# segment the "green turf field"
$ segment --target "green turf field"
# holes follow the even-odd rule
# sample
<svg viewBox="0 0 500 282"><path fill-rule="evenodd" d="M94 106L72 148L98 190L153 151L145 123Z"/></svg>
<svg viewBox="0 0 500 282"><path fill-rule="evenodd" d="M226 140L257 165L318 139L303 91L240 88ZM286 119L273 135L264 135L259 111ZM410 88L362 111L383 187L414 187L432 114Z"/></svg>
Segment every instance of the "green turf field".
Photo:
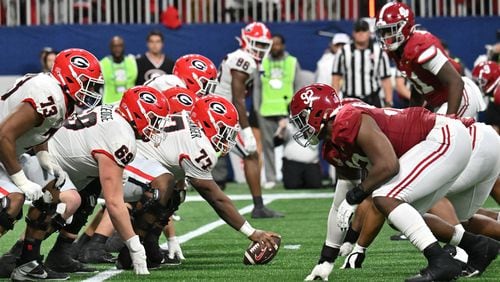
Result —
<svg viewBox="0 0 500 282"><path fill-rule="evenodd" d="M241 235L225 224L207 233L183 243L182 248L186 259L181 266L173 266L151 271L151 276L141 277L142 280L199 281L215 280L222 281L302 281L316 263L325 236L326 220L332 199L321 198L319 199L278 199L271 202L269 206L286 214L286 218L254 220L245 215L254 227L279 232L282 236L282 244L278 254L270 264L261 266L247 266L242 263L244 251L250 242ZM363 270L339 270L344 258L339 258L329 280L340 281L399 281L418 272L426 263L422 255L407 241L392 242L388 237L396 232L385 226L374 244L368 251ZM180 236L217 220L217 214L204 202L185 202L178 212L182 219L176 223L177 234ZM472 280L476 281L500 281L500 263L497 259L481 277ZM17 237L24 225L19 222L14 232L9 233L0 239L0 253L5 252ZM331 190L313 190L287 191L279 187L272 190L265 190L264 194L287 193L329 193ZM139 278L129 271L125 271L109 278L109 280L135 281ZM230 184L226 192L231 195L249 193L244 185ZM42 252L46 254L56 236L52 236L43 245ZM239 209L252 204L250 200L239 200L234 202ZM71 280L82 280L93 277L94 275L72 275ZM100 275L109 273L104 271L113 268L113 265L102 264L97 267L103 270ZM488 207L497 208L496 204L489 200ZM94 281L103 280L99 277L94 277ZM188 195L196 195L195 191Z"/></svg>

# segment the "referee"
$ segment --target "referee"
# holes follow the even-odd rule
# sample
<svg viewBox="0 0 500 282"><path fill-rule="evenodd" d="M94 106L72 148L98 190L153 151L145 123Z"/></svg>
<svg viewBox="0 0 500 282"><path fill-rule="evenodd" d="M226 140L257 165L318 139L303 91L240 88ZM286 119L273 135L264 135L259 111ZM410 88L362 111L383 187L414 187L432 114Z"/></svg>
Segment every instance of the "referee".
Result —
<svg viewBox="0 0 500 282"><path fill-rule="evenodd" d="M349 44L344 45L343 48L337 51L332 72L332 86L336 89L341 91L344 97L349 97L358 98L369 104L379 107L384 106L391 107L393 104L392 93L391 74L388 56L375 41L370 39L369 23L361 19L354 23L353 37L353 41ZM379 93L382 86L385 95L382 105Z"/></svg>

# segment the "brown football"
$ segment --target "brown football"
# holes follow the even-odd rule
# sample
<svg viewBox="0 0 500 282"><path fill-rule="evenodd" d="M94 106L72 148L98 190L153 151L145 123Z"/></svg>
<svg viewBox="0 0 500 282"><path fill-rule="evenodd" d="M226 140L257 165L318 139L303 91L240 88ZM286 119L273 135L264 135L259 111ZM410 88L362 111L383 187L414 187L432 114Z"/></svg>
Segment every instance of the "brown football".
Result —
<svg viewBox="0 0 500 282"><path fill-rule="evenodd" d="M246 250L244 256L243 262L247 265L266 264L274 258L278 251L280 246L281 240L279 237L273 237L275 243L273 249L268 249L265 245L258 242L252 242Z"/></svg>

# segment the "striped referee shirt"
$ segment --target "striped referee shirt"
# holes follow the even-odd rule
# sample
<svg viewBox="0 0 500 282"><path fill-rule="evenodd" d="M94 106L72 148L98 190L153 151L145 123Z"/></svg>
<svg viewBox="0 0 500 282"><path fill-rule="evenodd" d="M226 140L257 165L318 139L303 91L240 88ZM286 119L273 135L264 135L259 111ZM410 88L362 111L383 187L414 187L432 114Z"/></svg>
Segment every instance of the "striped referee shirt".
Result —
<svg viewBox="0 0 500 282"><path fill-rule="evenodd" d="M339 75L343 77L344 82L341 90L344 97L354 97L362 99L373 94L378 94L381 86L380 80L391 76L389 61L387 54L381 49L379 44L371 40L367 49L356 49L354 43L344 45L343 48L338 50L336 54L332 71L332 75Z"/></svg>

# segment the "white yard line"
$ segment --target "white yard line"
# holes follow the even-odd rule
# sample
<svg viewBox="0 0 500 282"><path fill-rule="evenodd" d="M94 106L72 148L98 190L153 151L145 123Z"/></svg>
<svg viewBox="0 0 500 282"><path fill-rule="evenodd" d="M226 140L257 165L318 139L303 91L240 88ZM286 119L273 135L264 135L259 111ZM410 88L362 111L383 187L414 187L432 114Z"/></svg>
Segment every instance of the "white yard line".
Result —
<svg viewBox="0 0 500 282"><path fill-rule="evenodd" d="M264 204L268 204L275 200L282 199L310 199L333 198L333 193L281 193L277 194L269 194L265 196ZM219 219L196 229L178 237L178 239L181 244L207 233L225 224L227 224L221 219ZM84 282L101 282L123 272L123 270L118 270L114 268L99 273L83 281ZM233 200L250 200L253 198L249 195L228 195ZM188 196L185 202L191 202L204 201L201 196ZM239 213L243 215L249 213L253 208L253 204L244 207L239 210ZM168 247L166 242L160 246L164 248Z"/></svg>

